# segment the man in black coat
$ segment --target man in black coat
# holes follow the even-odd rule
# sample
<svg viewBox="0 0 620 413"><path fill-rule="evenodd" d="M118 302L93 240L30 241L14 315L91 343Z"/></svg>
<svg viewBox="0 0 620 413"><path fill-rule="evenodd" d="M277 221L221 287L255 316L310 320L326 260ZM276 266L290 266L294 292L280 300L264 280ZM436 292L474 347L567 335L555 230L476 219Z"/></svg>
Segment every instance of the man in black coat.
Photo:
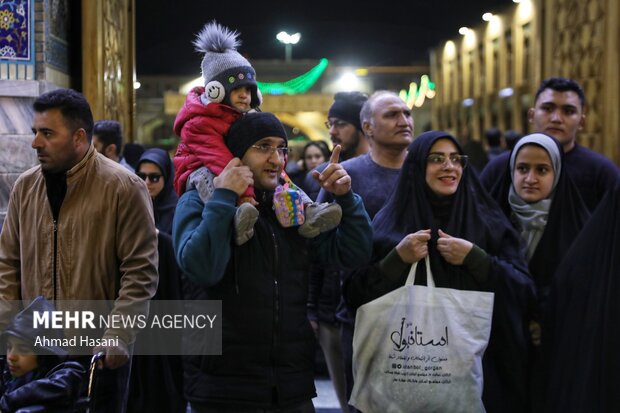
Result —
<svg viewBox="0 0 620 413"><path fill-rule="evenodd" d="M567 173L576 185L582 198L589 210L593 211L605 194L612 189L620 174L619 170L608 158L577 143L577 134L585 126L585 94L580 85L574 80L560 77L553 77L543 81L536 94L534 107L529 109L528 118L533 127L533 131L546 133L554 137L562 144L565 154L565 159L564 163ZM480 177L481 183L490 191L497 182L502 180L504 174L507 170L509 154L501 155L486 166Z"/></svg>

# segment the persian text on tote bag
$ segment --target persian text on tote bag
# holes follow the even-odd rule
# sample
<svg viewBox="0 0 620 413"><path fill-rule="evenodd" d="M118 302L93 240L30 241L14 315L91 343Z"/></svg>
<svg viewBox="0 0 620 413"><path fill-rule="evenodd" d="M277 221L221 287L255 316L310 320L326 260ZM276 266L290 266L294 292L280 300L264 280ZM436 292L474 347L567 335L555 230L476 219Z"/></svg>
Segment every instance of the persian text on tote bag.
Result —
<svg viewBox="0 0 620 413"><path fill-rule="evenodd" d="M353 360L354 386L350 403L365 413L384 413L435 412L464 413L485 411L481 399L483 386L482 367L482 357L488 343L491 326L494 294L489 292L467 291L435 287L428 260L426 258L427 286L414 285L417 262L413 264L405 285L360 307L357 312L353 343Z"/></svg>

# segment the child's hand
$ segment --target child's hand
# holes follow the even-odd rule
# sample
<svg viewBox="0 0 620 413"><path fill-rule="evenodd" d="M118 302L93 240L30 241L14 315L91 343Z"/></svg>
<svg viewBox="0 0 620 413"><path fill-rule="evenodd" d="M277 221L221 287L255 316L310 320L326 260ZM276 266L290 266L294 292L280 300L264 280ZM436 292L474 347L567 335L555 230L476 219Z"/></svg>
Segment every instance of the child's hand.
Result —
<svg viewBox="0 0 620 413"><path fill-rule="evenodd" d="M322 188L331 193L337 196L345 194L351 190L351 179L347 172L339 163L339 158L341 150L341 146L337 144L332 153L328 166L320 174L317 170L312 171L313 178L317 180Z"/></svg>
<svg viewBox="0 0 620 413"><path fill-rule="evenodd" d="M248 166L243 165L240 159L235 157L229 162L219 176L216 177L213 181L215 188L225 188L234 191L239 196L243 194L248 187L254 183L252 173Z"/></svg>

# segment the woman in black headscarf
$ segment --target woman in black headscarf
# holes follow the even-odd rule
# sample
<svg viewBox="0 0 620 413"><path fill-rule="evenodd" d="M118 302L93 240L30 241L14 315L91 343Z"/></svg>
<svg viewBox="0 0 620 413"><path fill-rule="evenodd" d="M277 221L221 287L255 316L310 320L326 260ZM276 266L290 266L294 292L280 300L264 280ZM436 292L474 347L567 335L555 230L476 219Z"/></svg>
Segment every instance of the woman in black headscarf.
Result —
<svg viewBox="0 0 620 413"><path fill-rule="evenodd" d="M137 175L145 181L153 202L155 223L158 230L159 278L158 288L152 300L182 300L182 275L175 260L171 236L173 218L178 198L173 188L174 174L173 164L167 152L157 147L145 151L139 159L136 170ZM183 374L181 357L177 355L168 355L154 356L142 355L133 357L132 364L130 386L127 408L127 413L140 413L154 411L164 411L172 413L185 413L187 404L183 395ZM155 339L147 328L137 339L145 342Z"/></svg>
<svg viewBox="0 0 620 413"><path fill-rule="evenodd" d="M404 285L411 264L427 256L430 261L436 286L465 290L491 291L495 293L493 320L490 340L483 359L484 383L483 400L487 412L527 412L527 313L533 301L533 287L528 275L519 237L497 205L482 188L474 172L466 167L466 158L456 139L445 132L431 131L418 136L411 145L400 174L396 191L373 220L374 236L374 265L355 271L352 277L345 281L344 294L349 305L354 308ZM416 283L424 284L426 279L425 265L417 268Z"/></svg>
<svg viewBox="0 0 620 413"><path fill-rule="evenodd" d="M174 168L169 155L165 150L157 148L153 148L145 151L139 159L136 170L137 175L146 182L149 193L153 201L155 221L156 227L161 231L171 235L173 218L176 207L178 201L178 197L173 187L174 175Z"/></svg>
<svg viewBox="0 0 620 413"><path fill-rule="evenodd" d="M558 268L550 289L542 344L545 363L547 363L547 397L544 411L568 413L587 412L601 413L620 411L620 336L620 184L603 199L570 248Z"/></svg>

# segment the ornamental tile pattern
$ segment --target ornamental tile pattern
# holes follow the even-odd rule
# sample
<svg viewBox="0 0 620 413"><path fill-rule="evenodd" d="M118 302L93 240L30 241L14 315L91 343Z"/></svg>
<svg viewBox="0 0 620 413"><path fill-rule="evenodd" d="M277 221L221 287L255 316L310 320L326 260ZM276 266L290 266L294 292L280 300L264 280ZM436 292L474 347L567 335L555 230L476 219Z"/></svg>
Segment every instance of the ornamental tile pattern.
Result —
<svg viewBox="0 0 620 413"><path fill-rule="evenodd" d="M31 20L30 16L31 10L31 4L29 0L0 0L0 60L23 61L31 61Z"/></svg>

